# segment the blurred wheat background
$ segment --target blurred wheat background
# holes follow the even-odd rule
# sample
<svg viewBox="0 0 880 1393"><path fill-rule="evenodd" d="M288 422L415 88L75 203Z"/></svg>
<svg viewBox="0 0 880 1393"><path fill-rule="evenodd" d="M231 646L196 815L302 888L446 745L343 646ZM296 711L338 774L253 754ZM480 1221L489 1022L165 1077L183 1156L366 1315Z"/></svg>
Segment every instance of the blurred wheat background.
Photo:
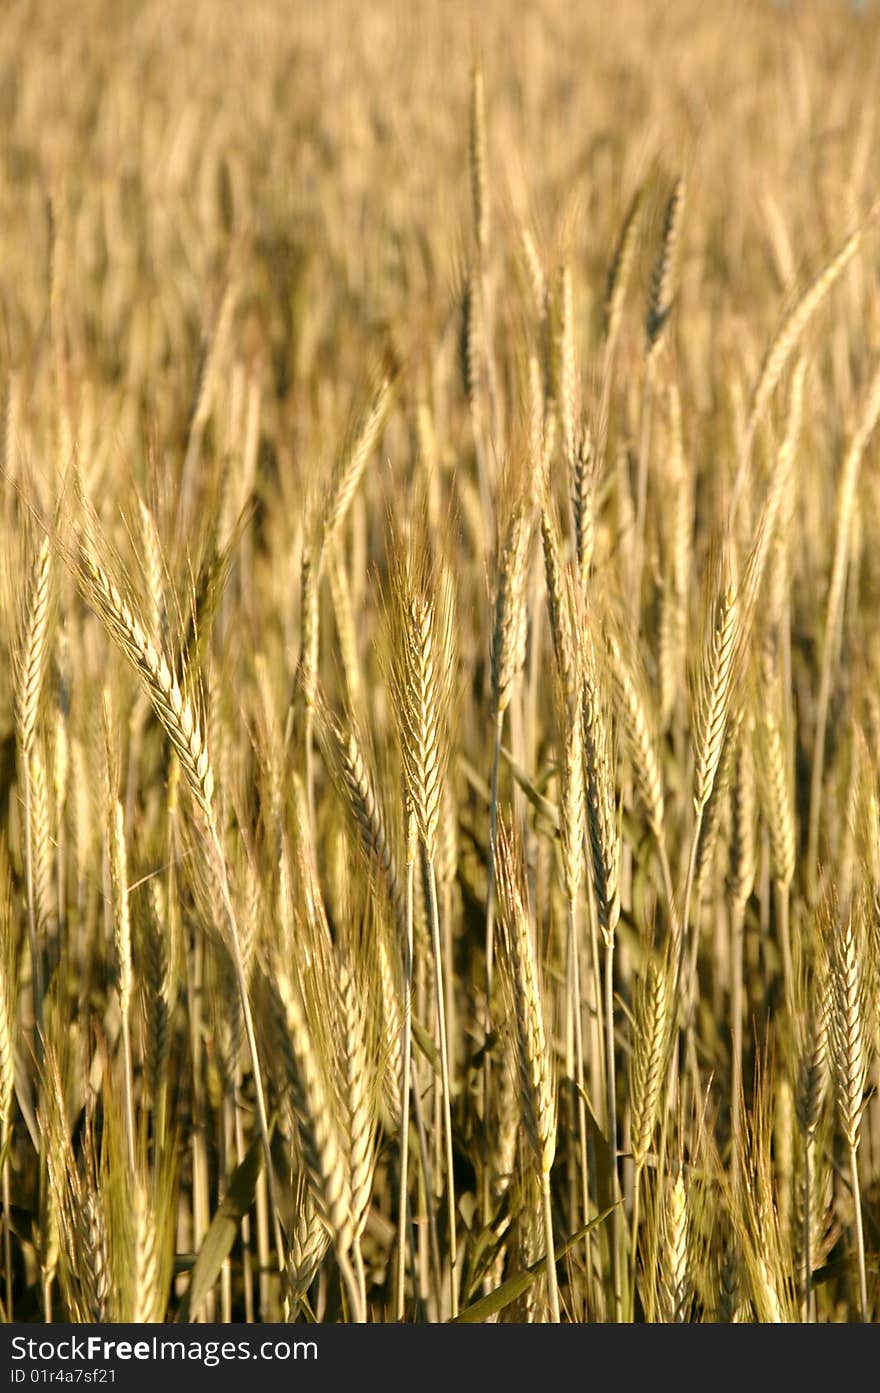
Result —
<svg viewBox="0 0 880 1393"><path fill-rule="evenodd" d="M8 0L0 33L0 660L0 1130L2 1315L20 1321L871 1321L880 1309L880 802L880 364L878 7L812 3L460 3Z"/></svg>

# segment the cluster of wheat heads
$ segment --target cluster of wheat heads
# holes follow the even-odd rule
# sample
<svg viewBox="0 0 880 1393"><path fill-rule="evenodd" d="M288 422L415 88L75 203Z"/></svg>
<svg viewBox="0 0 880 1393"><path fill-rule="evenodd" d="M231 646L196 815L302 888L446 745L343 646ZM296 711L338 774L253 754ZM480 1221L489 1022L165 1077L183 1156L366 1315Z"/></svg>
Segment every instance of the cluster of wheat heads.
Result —
<svg viewBox="0 0 880 1393"><path fill-rule="evenodd" d="M872 1320L880 1309L880 562L880 313L875 18L822 6L662 6L572 7L563 0L461 7L211 1L186 7L80 0L59 29L56 5L10 2L0 38L0 551L0 753L0 1301L7 1320L748 1322Z"/></svg>

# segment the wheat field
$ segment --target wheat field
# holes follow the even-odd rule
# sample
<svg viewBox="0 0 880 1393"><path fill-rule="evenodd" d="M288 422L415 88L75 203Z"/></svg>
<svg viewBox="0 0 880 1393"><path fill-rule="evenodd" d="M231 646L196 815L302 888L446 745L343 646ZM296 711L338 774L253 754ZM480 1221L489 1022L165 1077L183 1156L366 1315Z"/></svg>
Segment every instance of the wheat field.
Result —
<svg viewBox="0 0 880 1393"><path fill-rule="evenodd" d="M857 1322L880 1315L880 489L880 8L827 3L466 3L8 0L0 33L0 756L0 1298L4 1320L43 1322Z"/></svg>

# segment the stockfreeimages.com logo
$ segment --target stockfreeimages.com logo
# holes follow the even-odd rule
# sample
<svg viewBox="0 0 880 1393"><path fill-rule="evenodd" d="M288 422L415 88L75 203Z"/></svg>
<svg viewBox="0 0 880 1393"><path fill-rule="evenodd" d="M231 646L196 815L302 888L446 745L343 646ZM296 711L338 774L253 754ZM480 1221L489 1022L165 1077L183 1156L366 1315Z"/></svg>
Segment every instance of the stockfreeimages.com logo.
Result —
<svg viewBox="0 0 880 1393"><path fill-rule="evenodd" d="M108 1339L100 1335L72 1336L59 1339L38 1339L16 1336L11 1341L13 1361L49 1363L54 1361L108 1364L113 1361L200 1363L207 1368L238 1361L265 1361L316 1360L319 1354L316 1341L256 1340L168 1340L155 1335L148 1339ZM26 1374L24 1368L13 1371L13 1381L24 1381Z"/></svg>

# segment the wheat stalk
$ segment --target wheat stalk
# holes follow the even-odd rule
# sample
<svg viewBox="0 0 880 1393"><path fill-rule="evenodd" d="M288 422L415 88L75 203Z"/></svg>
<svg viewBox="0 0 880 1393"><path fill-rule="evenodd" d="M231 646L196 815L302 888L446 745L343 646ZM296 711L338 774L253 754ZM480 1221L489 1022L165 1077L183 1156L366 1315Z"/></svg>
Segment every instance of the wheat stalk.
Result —
<svg viewBox="0 0 880 1393"><path fill-rule="evenodd" d="M87 512L84 529L76 555L77 576L84 594L104 624L105 629L141 679L158 718L176 754L194 800L205 822L209 851L228 930L227 941L233 961L248 1042L257 1097L258 1118L267 1167L267 1180L274 1217L278 1262L283 1271L283 1239L274 1192L268 1119L240 934L230 894L227 869L213 806L214 783L213 772L198 712L164 657L151 642L132 602L128 601L96 554L92 521Z"/></svg>
<svg viewBox="0 0 880 1393"><path fill-rule="evenodd" d="M880 365L878 365L868 388L856 430L853 435L842 466L838 491L833 560L828 590L824 640L813 749L807 849L809 875L814 885L819 847L820 816L826 732L834 666L838 658L841 639L849 542L861 464L866 448L880 418Z"/></svg>
<svg viewBox="0 0 880 1393"><path fill-rule="evenodd" d="M560 1316L555 1266L550 1194L550 1176L556 1151L556 1112L551 1062L546 1043L541 994L528 914L522 893L520 853L513 836L502 823L499 828L498 876L504 951L504 981L510 998L513 1026L515 1031L521 1110L527 1138L535 1160L543 1197L548 1289L552 1320L558 1324Z"/></svg>

